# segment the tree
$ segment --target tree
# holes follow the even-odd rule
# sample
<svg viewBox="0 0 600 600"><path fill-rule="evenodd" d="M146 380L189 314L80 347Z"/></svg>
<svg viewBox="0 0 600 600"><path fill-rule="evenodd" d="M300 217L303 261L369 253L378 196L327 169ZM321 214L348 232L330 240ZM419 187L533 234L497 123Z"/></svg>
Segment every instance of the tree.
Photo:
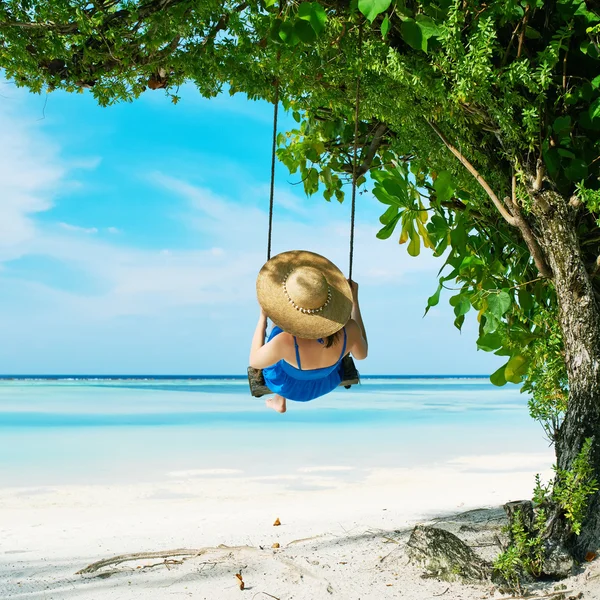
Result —
<svg viewBox="0 0 600 600"><path fill-rule="evenodd" d="M597 214L600 210L600 3L577 0L490 0L487 4L465 0L351 0L289 1L96 0L5 0L0 3L0 63L9 78L35 92L89 89L102 106L135 98L148 89L163 89L177 102L177 88L191 80L203 96L212 97L224 89L272 101L277 95L299 124L295 130L279 136L279 158L302 177L308 195L321 189L326 199L344 200L344 185L353 175L354 109L360 84L357 183L369 182L384 207L380 239L396 234L413 257L424 245L445 260L438 286L426 309L437 304L443 289L449 286L458 329L473 308L480 326L479 348L506 357L506 363L490 377L495 384L520 383L531 394L530 411L541 422L556 448L557 473L554 485L537 499L548 507L543 529L544 544L565 547L578 559L600 541L600 390L600 233Z"/></svg>

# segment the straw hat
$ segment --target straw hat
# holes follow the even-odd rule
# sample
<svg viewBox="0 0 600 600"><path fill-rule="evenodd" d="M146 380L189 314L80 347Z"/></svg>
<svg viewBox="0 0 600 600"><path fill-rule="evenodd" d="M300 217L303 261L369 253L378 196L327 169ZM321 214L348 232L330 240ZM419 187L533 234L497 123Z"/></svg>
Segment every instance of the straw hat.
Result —
<svg viewBox="0 0 600 600"><path fill-rule="evenodd" d="M320 255L307 251L296 250L282 253L272 258L264 265L259 273L256 284L258 301L269 318L283 330L293 335L307 339L316 339L328 336L340 330L349 320L353 303L350 285L342 273L331 261Z"/></svg>

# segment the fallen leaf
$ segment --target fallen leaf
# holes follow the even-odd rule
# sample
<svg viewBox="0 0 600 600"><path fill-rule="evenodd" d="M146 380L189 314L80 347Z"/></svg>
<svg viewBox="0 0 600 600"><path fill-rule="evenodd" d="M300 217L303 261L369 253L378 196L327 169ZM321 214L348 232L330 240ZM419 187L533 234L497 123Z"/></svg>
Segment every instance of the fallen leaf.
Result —
<svg viewBox="0 0 600 600"><path fill-rule="evenodd" d="M392 584L386 584L387 587L391 587L394 585Z"/></svg>
<svg viewBox="0 0 600 600"><path fill-rule="evenodd" d="M597 555L595 552L591 551L590 551L586 554L585 559L588 563L589 562L593 561L596 557Z"/></svg>
<svg viewBox="0 0 600 600"><path fill-rule="evenodd" d="M272 548L280 548L280 544L278 543L273 543Z"/></svg>
<svg viewBox="0 0 600 600"><path fill-rule="evenodd" d="M348 563L346 562L339 562L338 564L344 565Z"/></svg>
<svg viewBox="0 0 600 600"><path fill-rule="evenodd" d="M242 576L241 571L240 573L236 573L236 577L239 581L239 586L240 590L244 590L245 586Z"/></svg>
<svg viewBox="0 0 600 600"><path fill-rule="evenodd" d="M276 518L275 523L274 521L273 526L280 526L281 524L280 519L278 518Z"/></svg>

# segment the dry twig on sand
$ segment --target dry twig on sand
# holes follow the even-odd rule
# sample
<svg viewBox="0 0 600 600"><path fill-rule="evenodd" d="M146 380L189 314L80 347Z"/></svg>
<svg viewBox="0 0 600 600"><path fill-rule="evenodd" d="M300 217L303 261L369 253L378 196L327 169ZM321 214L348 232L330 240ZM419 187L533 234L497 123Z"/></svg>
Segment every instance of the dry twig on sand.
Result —
<svg viewBox="0 0 600 600"><path fill-rule="evenodd" d="M196 558L210 551L225 550L256 550L256 548L248 546L236 546L218 545L220 546L195 549L177 549L162 551L133 553L120 555L98 561L87 566L76 573L76 575L90 575L93 577L106 577L127 570L134 570L130 568L120 570L116 569L105 571L100 570L111 565L113 567L123 563L139 560L164 559L162 562L151 565L142 565L140 570L151 568L162 565L167 566L181 564L185 561ZM180 560L175 560L171 558L179 556L184 557Z"/></svg>
<svg viewBox="0 0 600 600"><path fill-rule="evenodd" d="M174 549L174 550L151 552L143 552L120 555L110 558L101 560L91 564L77 572L76 574L81 575L96 573L101 569L108 566L114 566L135 560L144 560L160 558L168 559L169 557L180 556L185 556L189 558L199 556L204 553L207 549Z"/></svg>

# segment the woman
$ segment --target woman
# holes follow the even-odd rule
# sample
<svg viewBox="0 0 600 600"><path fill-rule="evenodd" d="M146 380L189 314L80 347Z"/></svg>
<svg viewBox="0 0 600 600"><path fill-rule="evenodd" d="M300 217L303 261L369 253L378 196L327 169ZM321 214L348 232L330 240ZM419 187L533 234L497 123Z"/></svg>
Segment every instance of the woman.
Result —
<svg viewBox="0 0 600 600"><path fill-rule="evenodd" d="M315 253L304 251L289 251L275 256L264 265L257 278L257 297L261 308L259 320L252 341L249 364L253 367L262 369L266 384L276 395L265 403L279 413L285 413L287 400L308 401L328 393L341 383L343 357L350 352L358 360L366 359L368 348L366 334L358 302L358 285L345 279L340 270L327 259ZM265 338L268 317L275 324L265 344Z"/></svg>

